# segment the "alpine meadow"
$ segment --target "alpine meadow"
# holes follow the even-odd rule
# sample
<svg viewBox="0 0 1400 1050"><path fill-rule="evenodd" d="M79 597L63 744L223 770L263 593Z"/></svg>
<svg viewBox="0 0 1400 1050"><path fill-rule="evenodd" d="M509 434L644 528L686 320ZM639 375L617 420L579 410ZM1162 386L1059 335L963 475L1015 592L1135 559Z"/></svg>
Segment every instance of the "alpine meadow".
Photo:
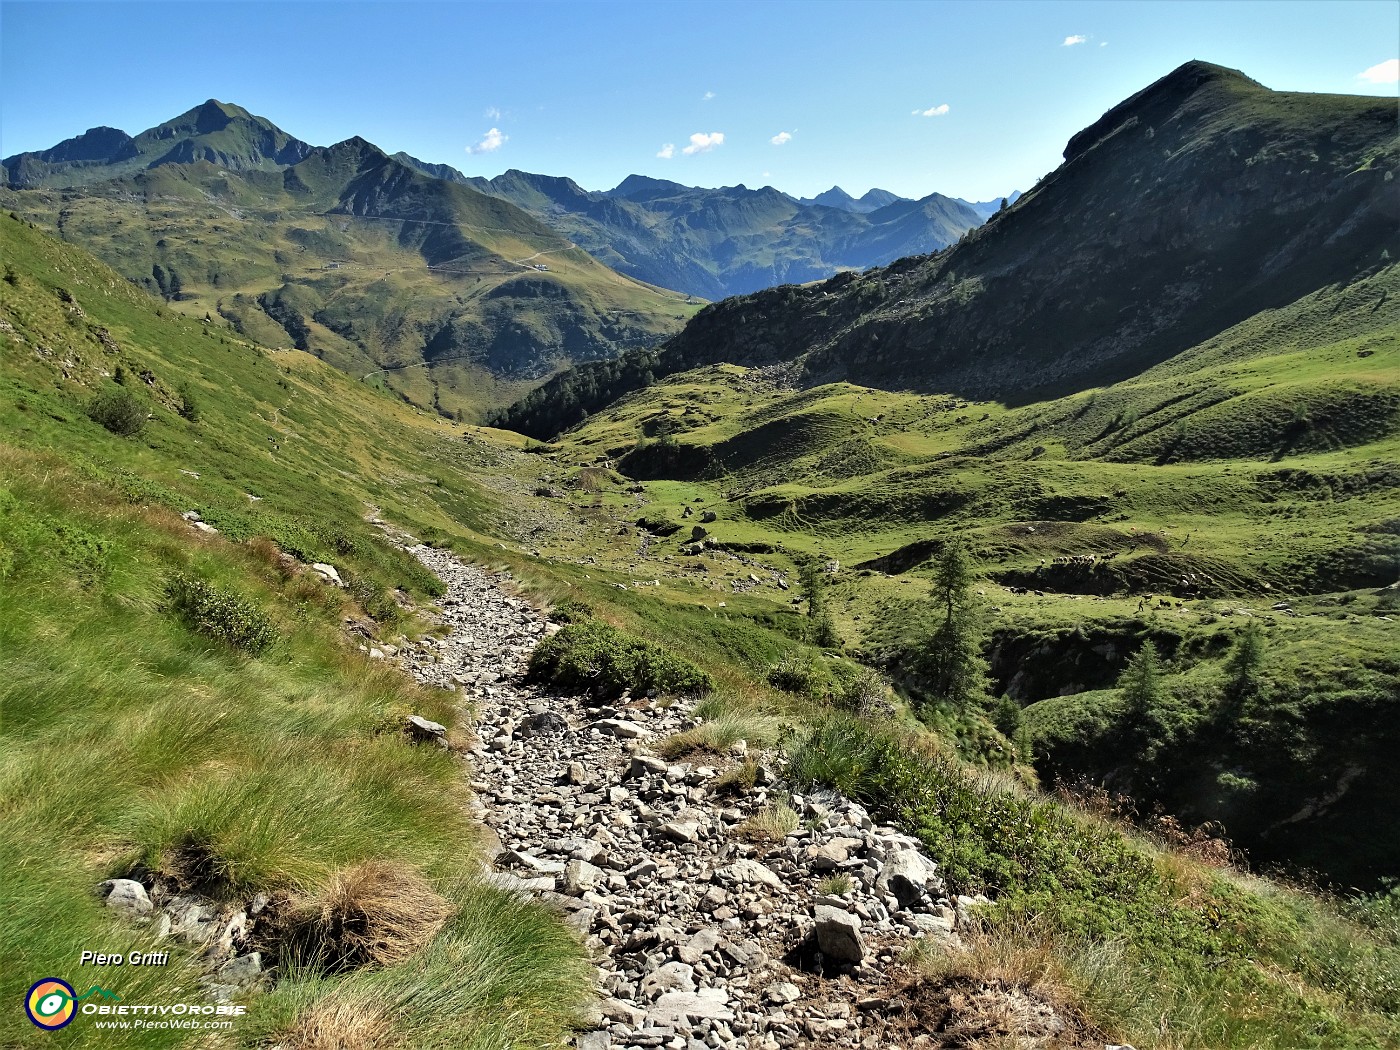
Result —
<svg viewBox="0 0 1400 1050"><path fill-rule="evenodd" d="M1400 1039L1400 186L1400 64L1370 58L1389 4L873 4L288 5L276 33L246 5L187 4L184 13L226 21L217 62L168 6L5 3L6 151L0 222L0 1046L229 1050L1385 1050ZM1237 70L1233 35L1289 56L1304 15L1318 21L1316 53L1289 82L1273 67ZM460 98L487 115L451 156L426 129ZM59 89L23 55L95 46L112 43ZM1035 93L1063 149L1046 175L1015 91ZM959 27L965 53L906 68L936 24ZM680 45L684 28L725 30L706 56ZM131 64L129 98L99 86L111 62ZM268 78L269 48L309 66ZM828 93L849 72L861 98Z"/></svg>

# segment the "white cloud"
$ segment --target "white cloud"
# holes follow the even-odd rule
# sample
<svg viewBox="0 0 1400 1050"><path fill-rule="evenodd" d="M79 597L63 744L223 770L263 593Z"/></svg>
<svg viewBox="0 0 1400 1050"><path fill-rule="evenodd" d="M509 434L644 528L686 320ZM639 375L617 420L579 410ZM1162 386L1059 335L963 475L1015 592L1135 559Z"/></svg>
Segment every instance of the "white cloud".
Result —
<svg viewBox="0 0 1400 1050"><path fill-rule="evenodd" d="M723 144L725 137L723 133L715 132L711 133L695 133L690 136L690 144L681 150L686 155L693 155L699 153L708 152Z"/></svg>
<svg viewBox="0 0 1400 1050"><path fill-rule="evenodd" d="M1071 35L1064 38L1062 46L1066 47L1073 46L1085 43L1088 38L1083 35Z"/></svg>
<svg viewBox="0 0 1400 1050"><path fill-rule="evenodd" d="M659 159L673 159L675 152L675 146L672 142L663 145L656 155Z"/></svg>
<svg viewBox="0 0 1400 1050"><path fill-rule="evenodd" d="M770 138L770 143L775 146L781 146L792 140L794 134L786 131L782 131Z"/></svg>
<svg viewBox="0 0 1400 1050"><path fill-rule="evenodd" d="M503 114L501 110L495 106L488 106L483 115L489 120L496 122L500 120Z"/></svg>
<svg viewBox="0 0 1400 1050"><path fill-rule="evenodd" d="M466 147L466 152L473 154L482 154L496 151L508 140L508 136L502 133L498 128L492 127L476 145Z"/></svg>
<svg viewBox="0 0 1400 1050"><path fill-rule="evenodd" d="M716 97L715 93L712 91L706 91L702 97L701 101L707 101L711 100Z"/></svg>
<svg viewBox="0 0 1400 1050"><path fill-rule="evenodd" d="M1356 78L1373 84L1387 84L1400 82L1400 59L1392 58L1371 67L1358 74Z"/></svg>
<svg viewBox="0 0 1400 1050"><path fill-rule="evenodd" d="M912 111L911 115L930 117L942 116L947 114L951 110L947 103L933 106L927 109L916 109Z"/></svg>

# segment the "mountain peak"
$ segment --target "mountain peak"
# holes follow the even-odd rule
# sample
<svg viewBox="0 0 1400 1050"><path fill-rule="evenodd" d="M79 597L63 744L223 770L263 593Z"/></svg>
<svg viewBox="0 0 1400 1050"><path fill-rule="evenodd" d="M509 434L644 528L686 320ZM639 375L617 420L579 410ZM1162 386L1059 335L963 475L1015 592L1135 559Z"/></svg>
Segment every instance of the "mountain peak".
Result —
<svg viewBox="0 0 1400 1050"><path fill-rule="evenodd" d="M1270 90L1237 70L1199 60L1190 60L1106 112L1100 119L1071 138L1064 152L1065 160L1075 159L1133 118L1154 124L1164 120L1192 98L1208 95L1224 104L1227 96L1244 91L1266 92Z"/></svg>
<svg viewBox="0 0 1400 1050"><path fill-rule="evenodd" d="M673 182L632 173L613 189L607 192L607 196L613 196L636 200L665 196L685 190L686 186Z"/></svg>

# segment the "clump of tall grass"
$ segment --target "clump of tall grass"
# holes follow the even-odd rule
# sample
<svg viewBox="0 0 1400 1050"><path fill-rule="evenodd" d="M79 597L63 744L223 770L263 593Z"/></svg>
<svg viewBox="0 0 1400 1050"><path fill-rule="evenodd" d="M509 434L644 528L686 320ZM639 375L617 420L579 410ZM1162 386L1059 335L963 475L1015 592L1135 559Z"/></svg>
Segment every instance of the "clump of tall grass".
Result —
<svg viewBox="0 0 1400 1050"><path fill-rule="evenodd" d="M778 802L765 806L739 825L735 832L742 837L758 841L781 842L800 826L800 816L789 804Z"/></svg>

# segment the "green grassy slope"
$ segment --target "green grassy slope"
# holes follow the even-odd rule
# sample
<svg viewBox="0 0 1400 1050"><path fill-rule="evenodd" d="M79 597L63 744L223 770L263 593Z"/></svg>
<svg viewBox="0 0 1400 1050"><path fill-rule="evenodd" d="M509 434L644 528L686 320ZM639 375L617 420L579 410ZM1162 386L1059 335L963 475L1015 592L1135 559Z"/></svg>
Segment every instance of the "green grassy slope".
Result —
<svg viewBox="0 0 1400 1050"><path fill-rule="evenodd" d="M357 377L375 372L377 381L423 407L470 419L519 395L570 362L610 357L625 349L651 345L677 329L699 305L613 272L507 202L408 169L363 140L353 139L329 148L311 150L289 167L232 169L202 154L73 190L5 189L1 204L92 250L129 279L171 300L174 308L193 317L224 317L257 342L311 351Z"/></svg>
<svg viewBox="0 0 1400 1050"><path fill-rule="evenodd" d="M1392 267L1257 316L1132 381L1020 408L833 384L795 392L774 387L755 371L729 366L683 374L623 399L556 443L558 462L604 462L646 486L642 497L621 486L575 497L621 518L644 498L646 517L683 526L651 547L670 573L688 575L710 556L686 556L700 507L716 514L701 532L711 542L763 551L791 578L794 557L813 554L845 565L836 609L844 636L859 649L900 660L910 605L927 592L930 559L950 536L970 542L989 578L989 647L998 688L1032 709L1045 731L1040 768L1048 775L1104 775L1193 819L1221 819L1262 860L1292 862L1363 882L1400 868L1393 843L1360 834L1367 821L1397 801L1380 757L1394 742L1389 709L1400 681L1393 630L1400 565L1400 329L1383 305L1400 292L1400 268ZM1183 675L1178 748L1152 757L1121 754L1105 737L1111 717L1093 740L1079 739L1053 711L1091 708L1075 694L1112 685L1131 652L1148 636L1177 654ZM1210 691L1206 681L1248 619L1267 624L1277 686L1248 726L1203 742ZM1346 797L1287 822L1346 777ZM1243 796L1213 779L1231 768L1251 785ZM1282 752L1277 735L1287 724L1296 735ZM754 592L782 593L769 579Z"/></svg>
<svg viewBox="0 0 1400 1050"><path fill-rule="evenodd" d="M393 594L421 602L441 586L363 520L374 504L398 520L467 530L493 504L449 465L434 461L448 426L349 379L308 354L262 350L227 330L176 315L92 258L7 217L0 221L0 359L0 647L5 653L3 748L3 992L12 1002L46 974L76 979L79 950L160 950L148 931L113 920L92 892L97 881L143 867L220 899L264 892L289 906L315 904L343 877L374 870L378 892L411 896L443 925L419 931L426 946L401 963L331 976L311 966L282 978L219 1045L321 1045L376 1030L391 1030L408 1045L495 1048L557 1045L590 988L582 947L556 916L478 886L462 765L445 751L408 744L400 729L409 712L456 725L454 697L422 688L361 653L341 621L386 640L418 629ZM166 587L181 573L236 595L271 624L275 642L256 656L198 632L172 610ZM197 960L177 944L168 966L100 975L129 1002L182 1002L196 981ZM86 416L95 395L125 390L151 415L135 437L118 437ZM66 1046L187 1045L189 1031L98 1032L82 1018L65 1031ZM0 1042L12 1047L52 1042L15 1010L0 1018ZM338 591L297 565L317 559L336 564L349 587ZM195 509L220 532L199 533L178 514Z"/></svg>

